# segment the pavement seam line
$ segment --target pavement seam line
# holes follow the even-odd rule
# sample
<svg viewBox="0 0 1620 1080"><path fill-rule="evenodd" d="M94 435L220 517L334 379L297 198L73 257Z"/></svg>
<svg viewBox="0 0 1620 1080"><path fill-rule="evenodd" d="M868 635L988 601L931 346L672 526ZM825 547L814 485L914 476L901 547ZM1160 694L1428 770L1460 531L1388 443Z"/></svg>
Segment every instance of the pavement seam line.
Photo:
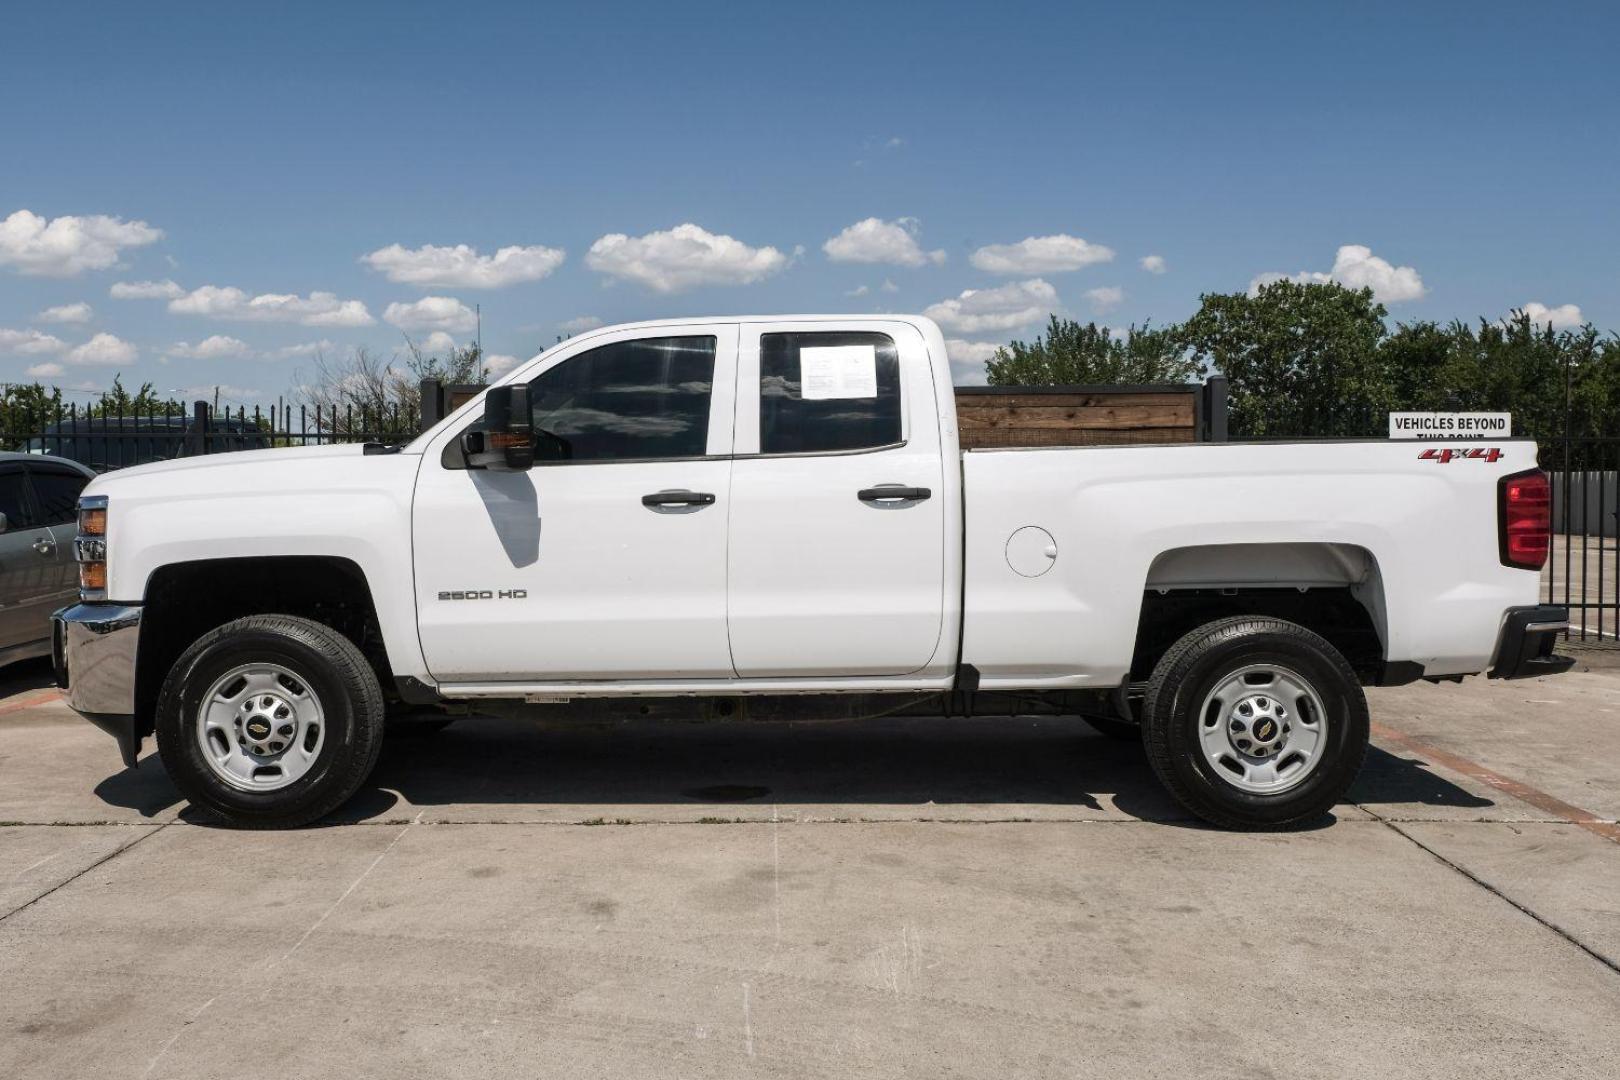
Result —
<svg viewBox="0 0 1620 1080"><path fill-rule="evenodd" d="M1498 791L1612 842L1620 843L1620 825L1524 783L1505 776L1479 763L1450 752L1380 723L1372 722L1371 733L1380 740L1391 742L1436 764L1481 782Z"/></svg>
<svg viewBox="0 0 1620 1080"><path fill-rule="evenodd" d="M413 821L406 823L402 829L336 900L323 912L285 954L270 961L261 969L245 971L234 984L210 997L183 1020L177 1029L152 1057L142 1075L143 1080L152 1073L185 1031L196 1022L224 995L242 989L256 976L268 974L292 956L358 887L413 826L420 823L423 814L419 813Z"/></svg>
<svg viewBox="0 0 1620 1080"><path fill-rule="evenodd" d="M1614 973L1620 976L1620 963L1586 944L1571 932L1537 912L1525 904L1514 899L1492 884L1417 838L1394 822L1379 818L1382 824L1438 861L1474 884L1503 901L1545 928L1551 931Z"/></svg>
<svg viewBox="0 0 1620 1080"><path fill-rule="evenodd" d="M0 923L7 920L59 891L85 875L127 852L150 837L166 829L173 822L165 822L154 826L149 826L147 831L91 863L78 872L12 910L0 915Z"/></svg>
<svg viewBox="0 0 1620 1080"><path fill-rule="evenodd" d="M272 961L263 970L269 973L292 956L354 892L406 834L418 821L413 821L405 825L356 879L349 886L281 957Z"/></svg>

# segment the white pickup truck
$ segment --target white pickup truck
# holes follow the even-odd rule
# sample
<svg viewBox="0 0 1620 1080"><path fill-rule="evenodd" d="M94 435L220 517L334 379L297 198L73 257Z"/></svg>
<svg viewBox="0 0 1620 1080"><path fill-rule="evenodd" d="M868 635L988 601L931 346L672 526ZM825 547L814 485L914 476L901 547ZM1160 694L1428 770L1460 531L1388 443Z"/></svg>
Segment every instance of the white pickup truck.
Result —
<svg viewBox="0 0 1620 1080"><path fill-rule="evenodd" d="M1364 759L1369 724L1362 687L1482 673L1509 678L1565 671L1572 662L1551 652L1567 612L1538 603L1538 572L1549 551L1549 486L1531 441L1209 443L961 452L944 339L927 318L809 316L680 320L600 328L544 351L409 444L270 449L155 463L100 477L85 490L80 509L81 602L54 615L56 676L72 707L116 737L127 765L154 730L165 768L191 802L237 825L267 827L307 824L348 800L374 767L388 718L427 708L602 710L602 698L664 699L737 716L787 696L881 694L948 712L1064 711L1140 738L1162 782L1193 812L1224 827L1278 828L1317 818L1345 793ZM818 704L846 713L850 698L825 696Z"/></svg>

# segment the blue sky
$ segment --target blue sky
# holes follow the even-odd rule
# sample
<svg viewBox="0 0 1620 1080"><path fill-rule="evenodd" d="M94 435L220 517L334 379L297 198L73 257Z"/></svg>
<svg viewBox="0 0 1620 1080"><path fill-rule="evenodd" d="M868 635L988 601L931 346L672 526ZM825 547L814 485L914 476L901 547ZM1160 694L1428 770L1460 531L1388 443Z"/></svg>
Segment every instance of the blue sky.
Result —
<svg viewBox="0 0 1620 1080"><path fill-rule="evenodd" d="M65 2L10 7L0 100L0 379L101 387L116 373L179 393L222 384L227 398L272 401L310 373L309 348L398 350L406 332L420 342L468 339L463 309L481 304L487 352L526 358L577 321L780 311L928 311L941 318L966 378L992 344L1035 333L1049 309L1114 325L1185 318L1202 292L1245 290L1259 274L1317 274L1375 286L1397 319L1497 316L1518 305L1543 304L1546 318L1620 328L1620 101L1611 66L1620 18L1611 4L810 4L782 7L736 4L82 4Z"/></svg>

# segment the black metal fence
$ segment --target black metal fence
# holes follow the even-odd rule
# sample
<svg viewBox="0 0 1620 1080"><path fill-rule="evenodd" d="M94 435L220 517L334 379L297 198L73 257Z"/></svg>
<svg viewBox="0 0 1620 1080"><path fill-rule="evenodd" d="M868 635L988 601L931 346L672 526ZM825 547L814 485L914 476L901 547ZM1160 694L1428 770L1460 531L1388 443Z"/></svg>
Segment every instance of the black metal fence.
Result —
<svg viewBox="0 0 1620 1080"><path fill-rule="evenodd" d="M361 442L398 443L412 438L481 387L448 387L429 380L422 385L424 409L394 405L375 409L350 405L280 405L215 409L199 400L187 410L168 407L126 411L104 403L88 406L44 402L0 408L0 450L62 455L103 471L159 460L245 450ZM1571 615L1570 640L1620 645L1620 568L1615 564L1620 531L1620 437L1562 437L1541 443L1539 464L1552 475L1554 545L1542 580L1546 602L1566 605ZM1225 393L1211 385L1200 402L1201 437L1219 439L1225 436Z"/></svg>
<svg viewBox="0 0 1620 1080"><path fill-rule="evenodd" d="M1620 477L1620 437L1556 439L1541 445L1541 466L1552 475L1553 548L1542 578L1546 602L1565 605L1570 613L1569 641L1613 645L1620 641L1620 579L1616 572L1616 547L1620 524L1620 497L1616 482Z"/></svg>
<svg viewBox="0 0 1620 1080"><path fill-rule="evenodd" d="M52 404L26 409L13 408L0 415L0 449L63 456L102 471L174 458L244 450L359 442L400 442L414 437L421 430L417 410L396 406L367 408L350 405L279 405L215 409L199 400L188 410L161 407L127 410L101 405Z"/></svg>

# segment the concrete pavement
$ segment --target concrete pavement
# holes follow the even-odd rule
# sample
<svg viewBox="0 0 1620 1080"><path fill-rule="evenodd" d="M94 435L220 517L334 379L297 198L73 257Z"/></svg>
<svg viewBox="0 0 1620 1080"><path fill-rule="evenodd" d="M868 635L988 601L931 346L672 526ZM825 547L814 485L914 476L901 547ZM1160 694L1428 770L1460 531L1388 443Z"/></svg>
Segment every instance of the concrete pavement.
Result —
<svg viewBox="0 0 1620 1080"><path fill-rule="evenodd" d="M374 781L332 827L273 835L193 825L153 756L123 772L110 741L48 695L44 670L23 669L0 690L0 1077L661 1076L1612 1076L1620 1072L1620 845L1601 833L1620 808L1620 671L1596 669L1544 681L1374 691L1373 715L1386 731L1351 799L1319 828L1286 835L1228 835L1196 826L1160 793L1138 749L1099 738L1078 721L910 719L841 724L564 726L474 719L435 736L392 739ZM1503 778L1594 817L1584 827L1502 788Z"/></svg>

